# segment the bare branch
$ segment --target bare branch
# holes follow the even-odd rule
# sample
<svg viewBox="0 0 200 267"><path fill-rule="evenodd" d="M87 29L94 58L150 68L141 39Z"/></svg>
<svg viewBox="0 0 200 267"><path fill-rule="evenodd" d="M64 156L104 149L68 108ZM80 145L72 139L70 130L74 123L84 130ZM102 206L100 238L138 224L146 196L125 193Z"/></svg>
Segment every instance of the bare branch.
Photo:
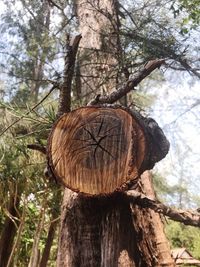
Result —
<svg viewBox="0 0 200 267"><path fill-rule="evenodd" d="M193 68L189 65L187 61L180 58L179 60L178 58L178 62L190 73L194 73L193 74L200 79L200 73L198 73L198 71L194 68Z"/></svg>
<svg viewBox="0 0 200 267"><path fill-rule="evenodd" d="M115 102L128 93L132 90L134 90L137 85L152 72L156 69L159 68L165 62L164 59L155 59L157 60L152 60L150 61L140 70L131 78L115 91L110 94L106 96L102 96L94 99L88 103L88 105L105 104L107 103L111 104Z"/></svg>
<svg viewBox="0 0 200 267"><path fill-rule="evenodd" d="M54 6L60 10L63 11L63 9L53 1L52 0L48 0L49 4L52 6Z"/></svg>
<svg viewBox="0 0 200 267"><path fill-rule="evenodd" d="M79 43L81 39L81 35L79 34L74 37L68 45L67 43L67 51L65 59L65 62L63 83L60 90L59 105L57 116L59 117L61 115L66 112L69 112L71 108L71 88L74 71L76 56L78 49Z"/></svg>
<svg viewBox="0 0 200 267"><path fill-rule="evenodd" d="M130 190L125 193L131 203L136 204L144 208L149 208L155 211L156 212L161 213L166 216L167 216L172 220L180 222L186 225L192 225L190 226L200 227L200 213L194 211L184 210L177 209L169 207L162 203L157 200L152 199L141 193L135 190Z"/></svg>
<svg viewBox="0 0 200 267"><path fill-rule="evenodd" d="M29 144L28 143L27 148L34 150L36 150L46 155L46 148L43 146L39 144Z"/></svg>

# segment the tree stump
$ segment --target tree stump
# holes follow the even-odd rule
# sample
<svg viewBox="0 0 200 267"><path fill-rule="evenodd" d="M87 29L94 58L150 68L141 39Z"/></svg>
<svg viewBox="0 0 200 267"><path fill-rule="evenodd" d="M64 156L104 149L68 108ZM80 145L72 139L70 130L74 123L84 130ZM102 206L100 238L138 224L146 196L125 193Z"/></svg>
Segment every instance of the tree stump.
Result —
<svg viewBox="0 0 200 267"><path fill-rule="evenodd" d="M147 163L149 158L150 150L150 139L145 128L145 124L140 122L138 116L121 107L83 107L61 116L55 124L49 137L48 146L48 163L51 171L57 180L67 187L77 192L82 192L90 195L105 194L111 193L117 190L122 190L135 181L145 169L148 169Z"/></svg>

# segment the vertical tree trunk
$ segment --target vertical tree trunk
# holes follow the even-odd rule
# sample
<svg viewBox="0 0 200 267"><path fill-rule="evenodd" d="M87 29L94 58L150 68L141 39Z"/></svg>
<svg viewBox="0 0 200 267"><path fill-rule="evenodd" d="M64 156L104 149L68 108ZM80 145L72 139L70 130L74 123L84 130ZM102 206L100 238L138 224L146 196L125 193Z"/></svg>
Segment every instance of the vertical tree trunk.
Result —
<svg viewBox="0 0 200 267"><path fill-rule="evenodd" d="M39 263L40 259L40 256L39 243L41 235L44 225L45 216L45 212L47 201L46 197L45 197L42 204L42 207L41 207L39 219L35 234L33 244L30 260L28 266L29 267L37 267Z"/></svg>
<svg viewBox="0 0 200 267"><path fill-rule="evenodd" d="M125 197L120 195L102 199L96 198L82 198L66 188L63 202L61 222L61 232L59 244L59 249L57 266L80 267L100 266L103 267L147 266L155 267L158 266L174 266L170 253L169 245L163 231L163 226L159 216L150 210L130 205Z"/></svg>
<svg viewBox="0 0 200 267"><path fill-rule="evenodd" d="M57 267L145 267L174 266L172 259L168 258L166 262L162 261L161 253L158 236L161 234L156 235L156 226L154 226L154 215L149 210L130 205L127 199L124 195L118 194L102 197L84 197L75 193L68 189L65 189L61 214L61 224L57 262ZM82 87L82 93L86 95L99 92L104 93L110 91L113 86L116 87L117 75L117 40L115 31L116 27L115 6L118 1L106 0L101 1L89 0L89 1L77 0L77 13L79 20L81 35L82 33L80 66ZM170 254L168 245L163 250Z"/></svg>
<svg viewBox="0 0 200 267"><path fill-rule="evenodd" d="M22 234L25 222L26 211L27 205L27 198L25 197L23 202L23 206L22 213L20 219L20 223L16 234L15 241L13 245L11 253L10 253L8 261L6 267L15 266L18 258L20 246L20 242L22 238Z"/></svg>
<svg viewBox="0 0 200 267"><path fill-rule="evenodd" d="M53 241L57 226L58 222L56 219L57 217L57 212L54 216L54 214L52 214L52 223L51 221L50 226L49 228L47 237L44 250L42 256L40 263L40 267L46 267L48 262L49 257L51 248L52 246Z"/></svg>
<svg viewBox="0 0 200 267"><path fill-rule="evenodd" d="M86 1L82 0L78 0L76 7L77 15L79 23L79 29L82 36L81 47L79 57L79 62L80 66L82 94L87 99L92 96L93 97L99 93L103 94L108 92L115 87L117 81L119 44L118 40L118 24L116 6L117 1L111 0L106 0L96 1L92 0Z"/></svg>
<svg viewBox="0 0 200 267"><path fill-rule="evenodd" d="M41 267L45 267L47 266L50 254L50 252L55 235L56 229L57 229L59 212L60 211L61 195L61 191L59 190L57 191L56 191L51 201L52 202L51 219L50 225L48 231L48 233L45 245L39 266Z"/></svg>
<svg viewBox="0 0 200 267"><path fill-rule="evenodd" d="M2 267L6 267L8 262L9 257L12 250L14 238L17 230L16 225L18 225L18 221L16 219L20 218L19 217L18 209L19 207L20 200L20 196L15 197L14 195L10 195L10 201L8 209L8 214L9 212L10 217L6 217L3 230L2 231L0 239L0 266ZM11 218L12 216L12 220Z"/></svg>
<svg viewBox="0 0 200 267"><path fill-rule="evenodd" d="M61 222L61 232L59 244L59 249L57 266L80 267L88 267L93 266L100 267L135 266L139 266L138 263L143 263L141 266L146 266L143 262L138 256L139 252L137 246L135 236L135 231L133 227L130 206L126 199L122 196L110 197L104 199L92 198L82 198L66 188L63 202Z"/></svg>
<svg viewBox="0 0 200 267"><path fill-rule="evenodd" d="M47 56L48 48L44 46L44 44L48 39L43 41L43 45L37 48L37 53L34 66L33 81L31 87L31 96L33 96L34 100L34 102L37 102L38 98L39 90L42 83L44 66L45 64L45 60ZM42 17L40 14L38 17L36 23L38 23L37 32L38 30L38 36L40 36L42 32L43 33L43 37L47 38L50 24L50 6L48 1L44 0L42 6L43 12Z"/></svg>

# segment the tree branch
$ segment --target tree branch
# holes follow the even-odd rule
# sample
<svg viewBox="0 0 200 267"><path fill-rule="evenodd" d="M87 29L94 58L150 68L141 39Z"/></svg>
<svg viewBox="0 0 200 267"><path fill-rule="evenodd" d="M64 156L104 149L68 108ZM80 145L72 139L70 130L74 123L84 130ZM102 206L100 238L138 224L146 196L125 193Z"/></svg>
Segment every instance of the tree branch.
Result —
<svg viewBox="0 0 200 267"><path fill-rule="evenodd" d="M28 115L33 111L47 99L49 95L53 92L55 88L59 88L59 85L56 81L54 84L47 94L36 104L29 110L23 115L12 123L1 132L0 131L0 136L1 136L12 127L17 123L22 120L22 119Z"/></svg>
<svg viewBox="0 0 200 267"><path fill-rule="evenodd" d="M73 76L74 72L74 68L75 64L76 56L78 49L79 43L81 39L81 34L77 35L72 39L70 43L69 43L67 39L67 52L65 58L65 63L63 79L63 83L60 90L59 103L58 113L57 115L58 117L62 115L63 113L68 112L70 111L71 107L71 89Z"/></svg>
<svg viewBox="0 0 200 267"><path fill-rule="evenodd" d="M49 4L52 6L54 6L60 10L63 11L63 9L53 1L52 0L48 0Z"/></svg>
<svg viewBox="0 0 200 267"><path fill-rule="evenodd" d="M29 144L28 143L27 148L34 150L36 150L46 155L46 148L44 146L37 144Z"/></svg>
<svg viewBox="0 0 200 267"><path fill-rule="evenodd" d="M200 73L198 73L198 71L194 68L193 68L189 65L187 61L180 58L177 60L189 73L192 73L197 77L200 79Z"/></svg>
<svg viewBox="0 0 200 267"><path fill-rule="evenodd" d="M138 84L152 72L156 69L159 68L165 62L164 59L155 59L157 60L152 60L150 61L140 70L131 78L115 91L110 94L106 96L99 96L88 103L88 105L104 104L108 103L111 104L115 102L135 88Z"/></svg>
<svg viewBox="0 0 200 267"><path fill-rule="evenodd" d="M166 216L167 216L172 220L180 222L186 225L192 225L190 226L200 227L200 213L194 211L182 210L177 209L169 207L162 203L157 200L152 199L141 193L135 190L130 190L126 192L125 193L131 203L139 205L141 207L145 208L149 208L155 211L156 212L161 213Z"/></svg>

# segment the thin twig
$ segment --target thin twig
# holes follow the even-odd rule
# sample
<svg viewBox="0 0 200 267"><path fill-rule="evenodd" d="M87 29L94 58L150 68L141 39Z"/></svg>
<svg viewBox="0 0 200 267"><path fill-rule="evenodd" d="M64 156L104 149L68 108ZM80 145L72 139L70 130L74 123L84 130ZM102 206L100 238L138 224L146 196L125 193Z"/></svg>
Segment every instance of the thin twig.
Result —
<svg viewBox="0 0 200 267"><path fill-rule="evenodd" d="M53 1L52 0L48 0L49 4L56 7L57 8L62 11L63 11L63 9Z"/></svg>
<svg viewBox="0 0 200 267"><path fill-rule="evenodd" d="M59 84L57 83L55 83L49 91L44 97L45 98L43 98L29 110L23 115L12 123L1 132L0 135L1 136L17 123L27 116L28 115L35 109L44 102L47 98L52 92L54 89L59 87Z"/></svg>

